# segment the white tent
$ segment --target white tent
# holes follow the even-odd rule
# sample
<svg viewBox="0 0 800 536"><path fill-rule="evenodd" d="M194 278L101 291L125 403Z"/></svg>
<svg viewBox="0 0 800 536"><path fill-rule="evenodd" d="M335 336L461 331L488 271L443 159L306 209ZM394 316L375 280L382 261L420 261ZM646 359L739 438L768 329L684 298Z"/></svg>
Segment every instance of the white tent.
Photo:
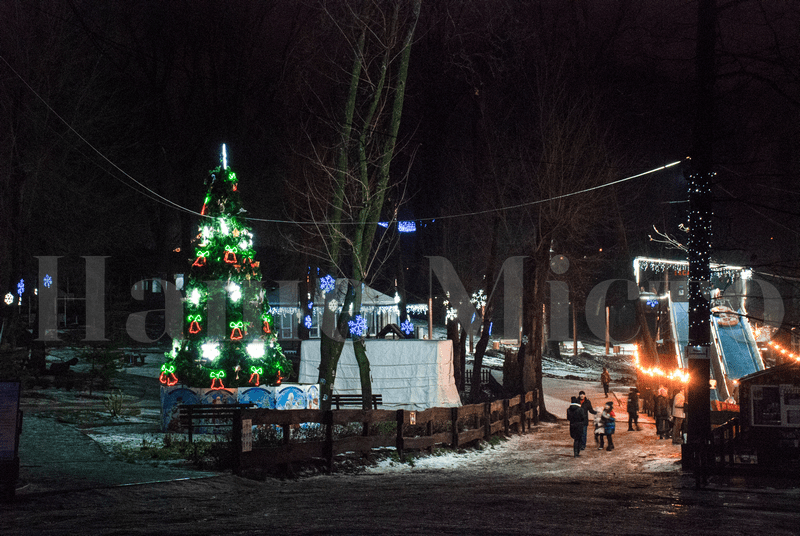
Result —
<svg viewBox="0 0 800 536"><path fill-rule="evenodd" d="M397 409L422 410L433 407L454 407L462 405L453 376L453 352L452 341L410 340L376 340L366 340L367 353L370 363L373 393L382 395L382 409ZM361 386L358 366L355 359L352 341L347 341L339 361L333 388L334 394L361 394ZM307 340L302 342L299 383L317 383L320 358L320 340Z"/></svg>

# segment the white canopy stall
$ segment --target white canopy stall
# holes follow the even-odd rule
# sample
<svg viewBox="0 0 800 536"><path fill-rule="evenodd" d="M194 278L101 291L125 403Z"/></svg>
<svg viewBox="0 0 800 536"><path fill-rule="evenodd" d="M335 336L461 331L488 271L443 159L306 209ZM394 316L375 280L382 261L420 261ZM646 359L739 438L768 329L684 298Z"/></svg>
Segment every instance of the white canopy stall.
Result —
<svg viewBox="0 0 800 536"><path fill-rule="evenodd" d="M396 409L421 410L433 407L454 407L462 405L453 376L453 349L451 341L413 340L376 340L366 340L367 353L370 363L373 393L382 395L382 409ZM361 386L358 366L355 359L352 341L347 341L339 361L333 389L334 394L361 394ZM320 358L320 340L307 340L302 342L299 383L317 383Z"/></svg>

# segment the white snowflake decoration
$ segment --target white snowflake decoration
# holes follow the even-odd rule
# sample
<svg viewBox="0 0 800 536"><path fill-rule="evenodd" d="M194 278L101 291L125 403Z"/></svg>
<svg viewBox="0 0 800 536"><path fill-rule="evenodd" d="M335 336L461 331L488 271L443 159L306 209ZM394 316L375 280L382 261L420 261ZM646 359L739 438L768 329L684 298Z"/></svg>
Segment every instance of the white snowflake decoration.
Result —
<svg viewBox="0 0 800 536"><path fill-rule="evenodd" d="M475 304L478 308L485 307L487 301L487 297L482 289L480 289L473 293L471 299L470 298L471 303Z"/></svg>

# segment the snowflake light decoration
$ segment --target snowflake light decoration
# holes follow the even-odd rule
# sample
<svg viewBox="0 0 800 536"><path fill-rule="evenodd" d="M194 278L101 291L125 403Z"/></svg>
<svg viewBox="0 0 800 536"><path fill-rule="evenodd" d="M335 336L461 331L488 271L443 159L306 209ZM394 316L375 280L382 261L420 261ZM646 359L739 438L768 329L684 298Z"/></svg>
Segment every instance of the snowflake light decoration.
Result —
<svg viewBox="0 0 800 536"><path fill-rule="evenodd" d="M17 292L20 297L24 292L25 288L25 287L23 278L22 280L21 278L17 285Z"/></svg>
<svg viewBox="0 0 800 536"><path fill-rule="evenodd" d="M358 314L353 320L347 322L350 329L351 334L355 336L361 337L365 332L367 328L367 323L365 318Z"/></svg>
<svg viewBox="0 0 800 536"><path fill-rule="evenodd" d="M43 283L46 288L50 288L51 287L53 282L52 277L48 274L46 274L43 279Z"/></svg>
<svg viewBox="0 0 800 536"><path fill-rule="evenodd" d="M13 294L9 292L9 293L6 294L4 298L4 302L6 305L10 305L13 303L14 299Z"/></svg>
<svg viewBox="0 0 800 536"><path fill-rule="evenodd" d="M479 289L479 290L473 293L470 300L475 305L480 308L485 306L487 302L487 297L484 292L483 289Z"/></svg>
<svg viewBox="0 0 800 536"><path fill-rule="evenodd" d="M326 294L334 289L335 285L335 279L331 275L327 275L320 279L320 289Z"/></svg>
<svg viewBox="0 0 800 536"><path fill-rule="evenodd" d="M311 329L313 324L311 315L306 315L304 320L304 324L307 329Z"/></svg>
<svg viewBox="0 0 800 536"><path fill-rule="evenodd" d="M406 335L410 335L412 332L414 328L413 323L408 319L407 319L402 323L401 324L401 329Z"/></svg>
<svg viewBox="0 0 800 536"><path fill-rule="evenodd" d="M335 299L331 299L328 304L328 309L332 312L336 312L339 306L339 302Z"/></svg>

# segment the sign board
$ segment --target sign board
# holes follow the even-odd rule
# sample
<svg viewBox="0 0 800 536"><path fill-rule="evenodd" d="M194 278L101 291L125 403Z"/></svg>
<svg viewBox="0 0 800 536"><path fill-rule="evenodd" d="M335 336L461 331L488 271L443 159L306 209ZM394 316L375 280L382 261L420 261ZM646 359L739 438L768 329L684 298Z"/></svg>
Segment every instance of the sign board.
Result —
<svg viewBox="0 0 800 536"><path fill-rule="evenodd" d="M709 360L709 347L705 346L686 346L686 353L687 359L698 359Z"/></svg>
<svg viewBox="0 0 800 536"><path fill-rule="evenodd" d="M242 452L248 452L252 451L253 434L252 433L252 419L242 419Z"/></svg>
<svg viewBox="0 0 800 536"><path fill-rule="evenodd" d="M763 426L800 428L800 386L782 384L784 385L751 385L751 414L753 426Z"/></svg>
<svg viewBox="0 0 800 536"><path fill-rule="evenodd" d="M19 418L19 408L20 386L20 382L0 382L0 460L15 460L17 453Z"/></svg>

